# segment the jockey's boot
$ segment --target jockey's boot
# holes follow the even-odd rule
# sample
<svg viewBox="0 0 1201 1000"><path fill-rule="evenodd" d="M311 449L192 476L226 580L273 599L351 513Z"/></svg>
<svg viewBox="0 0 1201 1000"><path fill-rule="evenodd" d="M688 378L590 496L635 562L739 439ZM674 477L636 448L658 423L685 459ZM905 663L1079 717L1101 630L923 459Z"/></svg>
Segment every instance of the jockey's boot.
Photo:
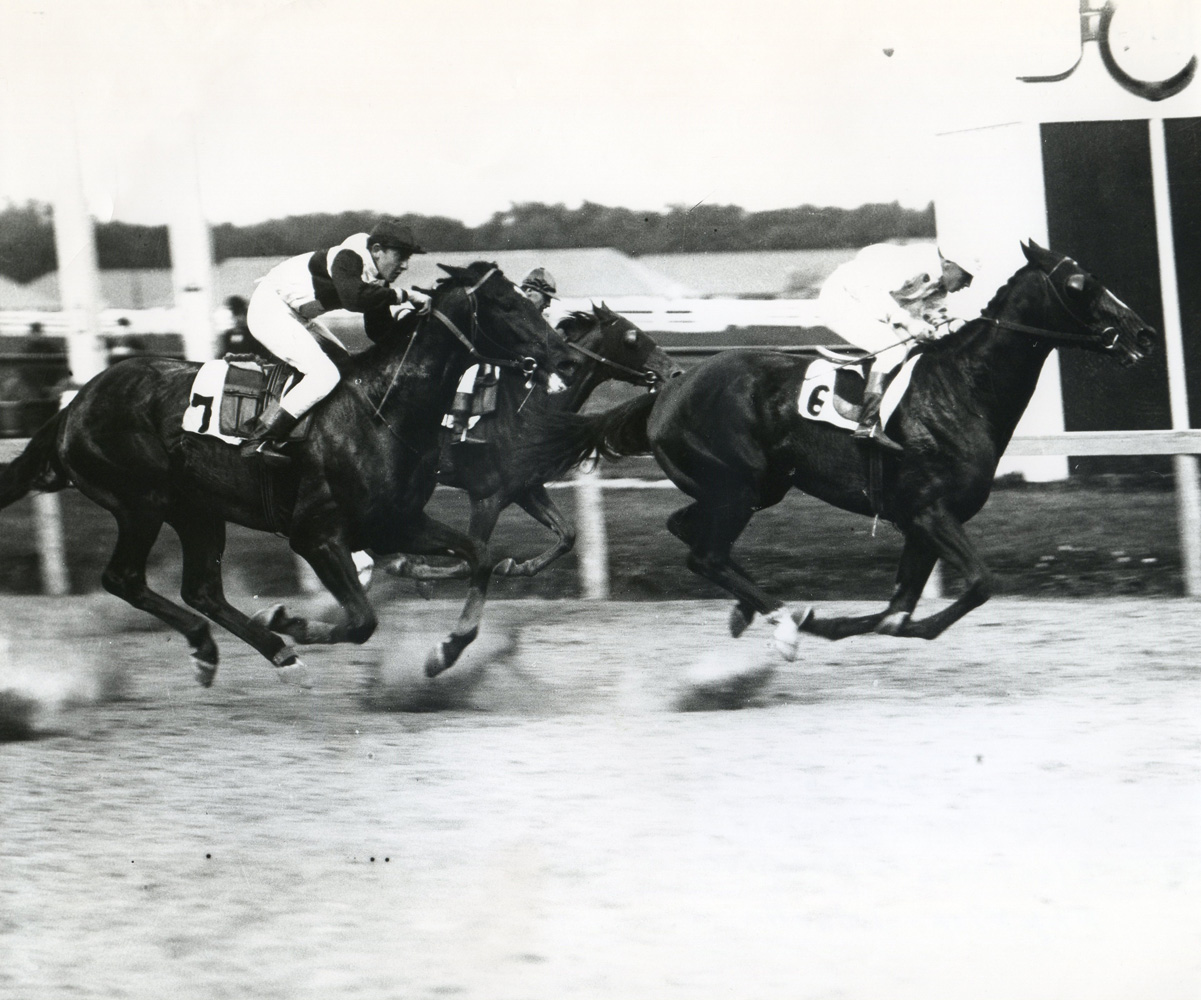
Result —
<svg viewBox="0 0 1201 1000"><path fill-rule="evenodd" d="M241 446L242 457L258 456L267 464L287 464L291 460L281 449L288 435L298 424L299 418L286 411L276 402L272 402L262 413L254 418L246 427L246 436Z"/></svg>
<svg viewBox="0 0 1201 1000"><path fill-rule="evenodd" d="M451 444L456 445L477 445L487 443L480 437L473 434L470 425L470 418L472 414L472 396L467 393L458 393L451 411L452 425L451 432Z"/></svg>
<svg viewBox="0 0 1201 1000"><path fill-rule="evenodd" d="M886 449L898 453L904 452L902 446L888 436L880 422L879 415L882 393L877 391L865 391L860 417L859 425L851 436L860 440L869 440Z"/></svg>

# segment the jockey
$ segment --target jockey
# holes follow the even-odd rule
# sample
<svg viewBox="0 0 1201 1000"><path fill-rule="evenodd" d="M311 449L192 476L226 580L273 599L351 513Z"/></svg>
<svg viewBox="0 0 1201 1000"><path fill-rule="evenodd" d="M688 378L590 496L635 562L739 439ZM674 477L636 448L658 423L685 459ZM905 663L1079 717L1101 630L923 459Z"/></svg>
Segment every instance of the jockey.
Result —
<svg viewBox="0 0 1201 1000"><path fill-rule="evenodd" d="M946 302L948 294L968 287L980 267L974 258L961 254L952 259L932 244L878 244L866 247L832 273L821 288L818 301L823 323L840 337L872 355L858 428L852 433L855 438L871 440L890 450L901 451L901 446L886 435L878 419L885 378L904 361L914 343L940 337L961 325L964 318L951 315Z"/></svg>
<svg viewBox="0 0 1201 1000"><path fill-rule="evenodd" d="M485 440L470 433L470 421L477 378L481 375L489 376L494 374L486 364L482 373L479 365L473 365L465 371L458 386L449 419L449 425L452 431L452 444L483 444ZM544 316L553 299L557 298L557 289L554 279L545 268L535 267L523 278L519 287L522 293L534 303Z"/></svg>
<svg viewBox="0 0 1201 1000"><path fill-rule="evenodd" d="M411 229L393 218L383 218L369 232L352 235L337 246L293 257L276 266L261 280L251 297L246 320L252 335L271 353L295 367L302 375L276 404L272 404L250 424L242 453L282 457L276 449L305 414L338 385L339 371L320 346L317 337L340 342L317 317L332 309L344 309L361 313L380 308L424 302L410 292L390 286L407 267L411 255L427 252L417 244Z"/></svg>

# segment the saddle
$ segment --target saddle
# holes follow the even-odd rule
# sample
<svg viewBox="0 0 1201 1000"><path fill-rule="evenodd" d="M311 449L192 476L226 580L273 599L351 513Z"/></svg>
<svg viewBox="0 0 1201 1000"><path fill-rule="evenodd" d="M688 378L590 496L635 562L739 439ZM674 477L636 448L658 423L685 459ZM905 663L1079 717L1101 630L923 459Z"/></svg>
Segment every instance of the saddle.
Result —
<svg viewBox="0 0 1201 1000"><path fill-rule="evenodd" d="M858 428L870 358L841 355L819 348L821 356L810 362L805 371L797 403L798 412L804 418L851 430ZM915 351L887 380L880 410L880 422L885 425L902 399L921 354Z"/></svg>
<svg viewBox="0 0 1201 1000"><path fill-rule="evenodd" d="M188 405L183 414L182 429L188 433L218 438L226 443L238 445L245 439L246 425L272 402L277 401L290 386L299 374L296 369L283 363L268 363L254 355L228 355L224 358L204 363L196 375L190 392ZM307 438L311 424L312 412L306 414L288 436L288 441L299 441Z"/></svg>

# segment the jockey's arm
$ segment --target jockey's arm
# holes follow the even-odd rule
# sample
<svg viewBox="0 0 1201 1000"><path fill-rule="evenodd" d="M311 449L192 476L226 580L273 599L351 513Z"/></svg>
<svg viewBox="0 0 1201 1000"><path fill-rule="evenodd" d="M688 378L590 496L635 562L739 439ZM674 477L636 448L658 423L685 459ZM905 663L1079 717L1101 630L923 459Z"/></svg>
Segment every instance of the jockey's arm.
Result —
<svg viewBox="0 0 1201 1000"><path fill-rule="evenodd" d="M331 278L343 308L354 312L365 313L370 310L395 304L403 300L402 294L390 286L365 283L362 279L364 263L361 257L352 250L344 249L337 254L329 268Z"/></svg>

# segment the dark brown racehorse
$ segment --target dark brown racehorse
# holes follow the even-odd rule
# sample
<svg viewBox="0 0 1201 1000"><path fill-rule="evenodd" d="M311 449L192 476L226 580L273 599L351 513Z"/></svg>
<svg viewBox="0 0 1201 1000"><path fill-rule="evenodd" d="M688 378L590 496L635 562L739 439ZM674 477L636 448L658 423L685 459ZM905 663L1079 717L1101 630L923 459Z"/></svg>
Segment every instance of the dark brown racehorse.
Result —
<svg viewBox="0 0 1201 1000"><path fill-rule="evenodd" d="M926 348L904 397L888 425L888 434L904 445L903 455L882 454L880 489L871 489L872 445L854 441L847 431L801 417L797 402L809 360L761 350L724 352L694 367L654 397L637 399L595 417L577 416L561 424L532 450L538 461L556 460L561 471L597 448L612 456L651 452L669 478L695 501L669 517L668 529L689 546L688 567L736 596L730 631L739 636L758 612L777 622L777 643L788 657L795 656L798 628L832 639L874 631L932 639L991 595L990 574L962 527L988 499L998 463L1033 392L1046 357L1055 346L1071 346L1111 355L1126 364L1136 364L1154 348L1155 332L1075 261L1032 244L1022 245L1028 263L1001 288L978 319ZM906 537L894 593L886 610L872 615L819 620L809 611L787 614L730 556L732 546L756 511L776 504L794 487L843 509L892 521ZM918 621L911 617L937 558L947 560L966 580L966 591L945 609Z"/></svg>
<svg viewBox="0 0 1201 1000"><path fill-rule="evenodd" d="M556 324L575 357L563 374L569 388L559 394L549 394L545 386L526 387L521 379L502 374L497 389L497 409L476 428L485 435L485 445L450 447L451 464L439 473L440 482L468 492L471 499L469 534L483 544L489 540L502 511L514 502L556 535L555 544L536 556L520 562L507 557L494 568L497 575L532 577L573 548L576 529L552 501L544 485L554 469L513 460L521 441L539 435L541 427L559 414L577 412L600 383L615 379L654 390L683 371L648 335L634 324L602 303L588 311L575 311ZM467 576L468 566L437 567L403 556L386 568L393 574L425 581Z"/></svg>
<svg viewBox="0 0 1201 1000"><path fill-rule="evenodd" d="M366 642L378 623L351 561L352 550L452 554L470 567L471 593L454 631L430 653L425 669L432 673L450 666L476 633L491 568L485 545L422 513L435 485L440 417L451 403L458 379L470 363L484 359L528 374L553 372L570 361L563 339L495 265L478 261L466 268L448 267L415 329L379 323L387 332L363 354L339 360L342 382L315 412L307 440L294 446L291 466L272 469L220 441L181 432L181 421L198 364L144 356L120 362L86 384L72 402L34 435L24 452L0 475L0 508L33 490L55 491L71 485L113 514L119 527L116 548L101 578L106 590L164 621L187 638L200 682L211 685L219 656L206 616L249 644L281 670L281 678L307 684L305 667L277 632L305 643ZM284 533L344 609L346 619L335 624L289 616L281 607L251 618L228 603L222 589L221 564L227 522ZM198 615L148 589L145 574L147 556L165 522L176 530L183 548L182 598Z"/></svg>

